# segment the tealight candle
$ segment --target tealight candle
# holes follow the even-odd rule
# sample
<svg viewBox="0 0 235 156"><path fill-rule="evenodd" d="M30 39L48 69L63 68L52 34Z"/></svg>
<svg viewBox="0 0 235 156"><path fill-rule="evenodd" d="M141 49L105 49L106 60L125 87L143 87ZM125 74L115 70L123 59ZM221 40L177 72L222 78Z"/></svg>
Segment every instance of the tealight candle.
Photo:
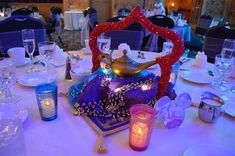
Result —
<svg viewBox="0 0 235 156"><path fill-rule="evenodd" d="M146 149L147 149L152 131L153 123L156 116L156 112L155 109L145 104L139 104L132 106L130 110L130 116L131 114L130 122L129 143L131 148L138 151L142 151Z"/></svg>
<svg viewBox="0 0 235 156"><path fill-rule="evenodd" d="M49 118L55 115L56 114L55 111L55 103L53 99L51 98L47 98L42 100L41 101L41 109L44 117Z"/></svg>
<svg viewBox="0 0 235 156"><path fill-rule="evenodd" d="M49 121L53 120L57 118L57 86L54 84L44 84L36 87L36 94L38 103L39 111L41 119L45 121Z"/></svg>

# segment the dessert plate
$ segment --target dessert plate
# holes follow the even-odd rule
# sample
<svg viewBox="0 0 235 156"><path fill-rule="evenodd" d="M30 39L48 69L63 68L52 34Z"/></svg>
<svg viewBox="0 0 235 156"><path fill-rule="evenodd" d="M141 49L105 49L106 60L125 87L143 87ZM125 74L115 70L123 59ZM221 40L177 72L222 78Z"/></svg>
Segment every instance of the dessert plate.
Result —
<svg viewBox="0 0 235 156"><path fill-rule="evenodd" d="M229 101L231 102L226 102L224 106L224 112L229 115L233 117L235 117L235 102Z"/></svg>
<svg viewBox="0 0 235 156"><path fill-rule="evenodd" d="M181 71L180 74L181 78L183 78L185 80L195 83L203 84L207 84L211 82L212 81L212 77L207 73L209 72L204 71L200 71L188 70L184 70L186 71Z"/></svg>
<svg viewBox="0 0 235 156"><path fill-rule="evenodd" d="M46 83L50 83L55 81L56 79L56 74L52 73L44 72L37 72L33 73L29 73L25 75L18 80L18 83L24 86L30 87L34 87L41 84Z"/></svg>
<svg viewBox="0 0 235 156"><path fill-rule="evenodd" d="M234 154L233 152L221 147L217 146L210 145L206 145L200 144L202 145L198 145L192 146L187 149L186 150L183 155L184 156L235 156L235 152Z"/></svg>
<svg viewBox="0 0 235 156"><path fill-rule="evenodd" d="M29 63L30 60L27 58L23 59L25 60L19 62L15 62L15 66L18 67L23 66Z"/></svg>

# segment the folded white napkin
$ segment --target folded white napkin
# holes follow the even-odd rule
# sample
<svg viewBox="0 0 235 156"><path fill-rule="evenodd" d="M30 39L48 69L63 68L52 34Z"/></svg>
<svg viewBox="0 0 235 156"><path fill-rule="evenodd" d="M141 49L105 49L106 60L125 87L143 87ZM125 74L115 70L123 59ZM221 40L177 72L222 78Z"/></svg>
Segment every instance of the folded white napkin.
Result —
<svg viewBox="0 0 235 156"><path fill-rule="evenodd" d="M57 44L56 46L55 51L52 61L51 59L51 64L53 64L55 66L62 66L66 64L66 60L67 54L66 55L63 51L63 49L61 49Z"/></svg>
<svg viewBox="0 0 235 156"><path fill-rule="evenodd" d="M127 51L127 55L129 52L129 55L131 50L130 47L127 43L122 43L118 46L118 50L121 54L125 49Z"/></svg>
<svg viewBox="0 0 235 156"><path fill-rule="evenodd" d="M63 49L62 49L57 45L56 44L55 54L54 52L53 60L65 60L66 59L66 55L63 51Z"/></svg>

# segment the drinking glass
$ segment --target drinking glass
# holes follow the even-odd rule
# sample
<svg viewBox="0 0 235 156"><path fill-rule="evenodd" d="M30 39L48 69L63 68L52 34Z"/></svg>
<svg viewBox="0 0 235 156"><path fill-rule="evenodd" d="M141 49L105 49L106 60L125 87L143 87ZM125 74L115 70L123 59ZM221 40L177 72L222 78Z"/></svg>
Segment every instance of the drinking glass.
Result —
<svg viewBox="0 0 235 156"><path fill-rule="evenodd" d="M5 59L1 61L0 62L0 104L4 104L13 103L17 102L19 100L18 96L13 96L10 91L9 87L13 86L16 82L16 76L14 63L11 60Z"/></svg>
<svg viewBox="0 0 235 156"><path fill-rule="evenodd" d="M46 69L47 71L50 70L50 61L53 57L55 53L55 49L56 45L55 42L44 41L46 42L42 42L38 43L39 53L42 57L44 61L45 60Z"/></svg>
<svg viewBox="0 0 235 156"><path fill-rule="evenodd" d="M173 49L173 45L174 46L172 42L171 41L167 41L163 43L163 49L162 47L163 54L167 55L171 53Z"/></svg>
<svg viewBox="0 0 235 156"><path fill-rule="evenodd" d="M225 80L225 78L229 77L231 73L233 61L233 59L231 55L227 55L217 54L215 58L214 72L214 76L211 85L214 89L222 91L227 91L229 87Z"/></svg>
<svg viewBox="0 0 235 156"><path fill-rule="evenodd" d="M22 122L16 118L8 114L4 114L7 112L0 112L0 155L3 156L26 156L26 150L25 146L24 137L23 131Z"/></svg>
<svg viewBox="0 0 235 156"><path fill-rule="evenodd" d="M34 70L33 66L32 65L33 56L35 49L35 43L34 30L32 29L23 29L22 32L22 37L23 43L25 50L28 54L30 58L30 66L28 70L28 72L33 72Z"/></svg>
<svg viewBox="0 0 235 156"><path fill-rule="evenodd" d="M58 92L57 85L50 83L51 84L46 84L38 85L35 90L36 92L37 102L38 100L38 106L40 114L41 119L45 121L49 121L53 120L57 118L57 113L58 105L57 107L58 96Z"/></svg>
<svg viewBox="0 0 235 156"><path fill-rule="evenodd" d="M231 39L225 39L223 45L221 55L226 56L224 57L232 56L232 58L235 54L235 40Z"/></svg>
<svg viewBox="0 0 235 156"><path fill-rule="evenodd" d="M97 39L99 50L105 53L109 53L110 51L111 41L111 37L105 36L102 36L98 37L98 41Z"/></svg>
<svg viewBox="0 0 235 156"><path fill-rule="evenodd" d="M227 76L226 74L225 80L231 76L231 75L235 75L235 40L231 39L225 39L224 42L222 50L221 55L227 58L227 57L231 57L233 58L232 69L231 68L230 73L229 72ZM232 85L231 87L231 91L234 92L235 92L235 85Z"/></svg>

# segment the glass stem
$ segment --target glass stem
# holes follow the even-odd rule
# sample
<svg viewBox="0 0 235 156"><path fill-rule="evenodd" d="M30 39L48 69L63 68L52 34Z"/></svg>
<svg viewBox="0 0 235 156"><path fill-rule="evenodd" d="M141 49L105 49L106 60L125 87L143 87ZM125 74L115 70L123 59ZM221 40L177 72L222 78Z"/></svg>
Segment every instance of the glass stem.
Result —
<svg viewBox="0 0 235 156"><path fill-rule="evenodd" d="M12 97L12 95L10 90L7 86L7 88L5 88L1 91L4 92L1 94L5 97L2 98L7 99L11 99Z"/></svg>
<svg viewBox="0 0 235 156"><path fill-rule="evenodd" d="M30 66L32 66L33 56L32 54L29 55L30 59Z"/></svg>

